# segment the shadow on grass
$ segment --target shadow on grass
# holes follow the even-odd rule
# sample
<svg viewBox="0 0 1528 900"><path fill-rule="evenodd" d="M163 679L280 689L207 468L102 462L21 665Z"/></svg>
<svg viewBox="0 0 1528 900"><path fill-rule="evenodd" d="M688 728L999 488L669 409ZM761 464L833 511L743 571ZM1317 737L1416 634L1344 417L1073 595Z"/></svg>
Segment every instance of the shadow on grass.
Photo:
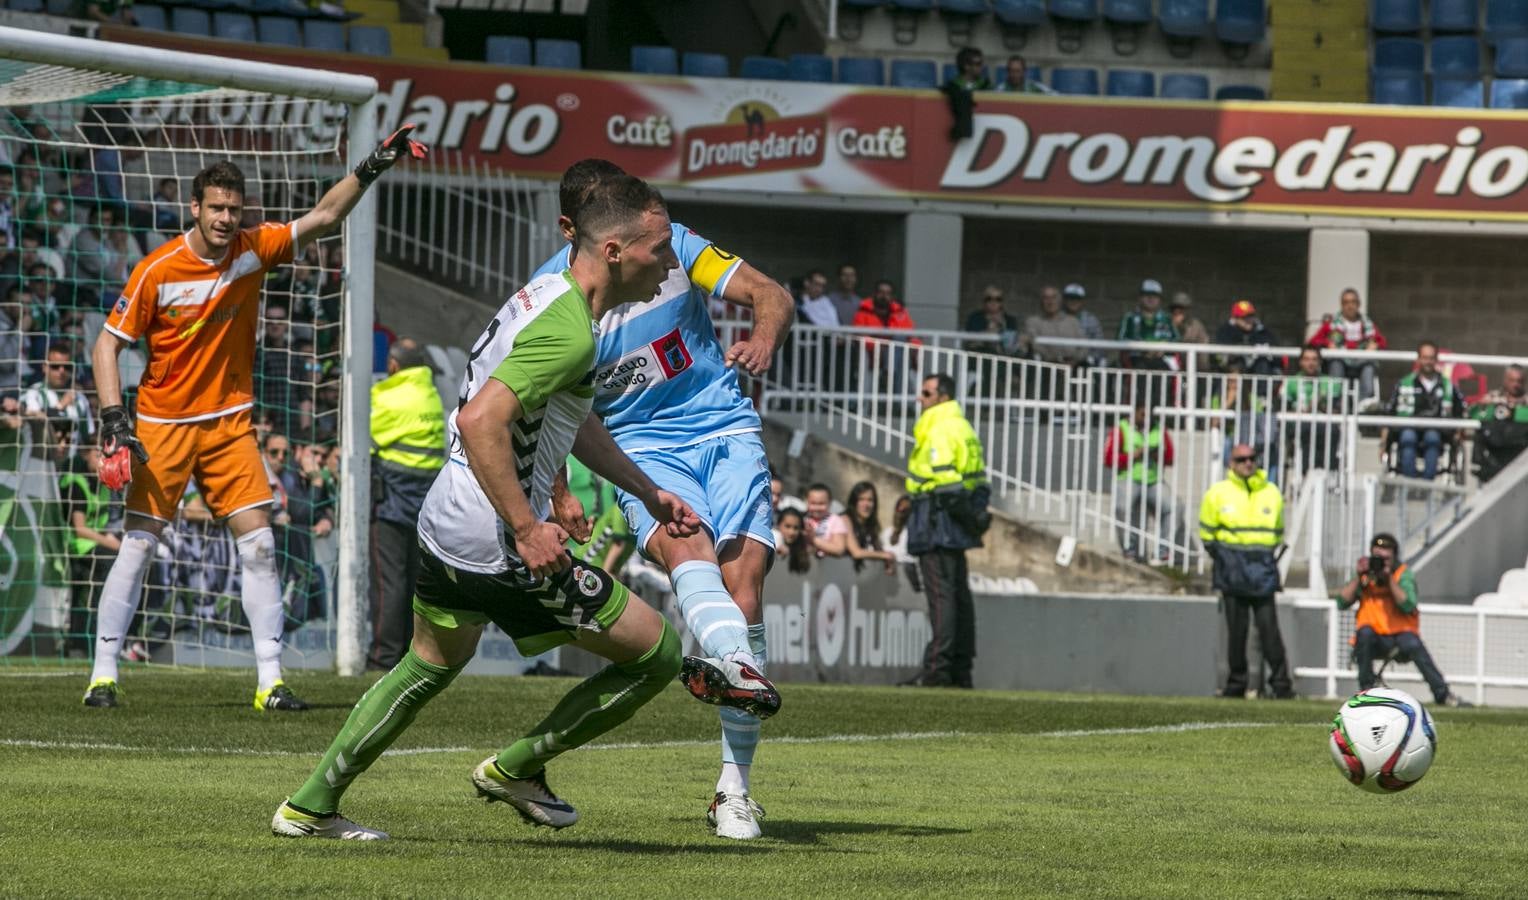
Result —
<svg viewBox="0 0 1528 900"><path fill-rule="evenodd" d="M970 834L969 829L928 826L902 823L890 824L877 822L792 820L764 820L764 836L768 839L787 843L808 845L820 843L826 836L872 834L879 836L926 837Z"/></svg>

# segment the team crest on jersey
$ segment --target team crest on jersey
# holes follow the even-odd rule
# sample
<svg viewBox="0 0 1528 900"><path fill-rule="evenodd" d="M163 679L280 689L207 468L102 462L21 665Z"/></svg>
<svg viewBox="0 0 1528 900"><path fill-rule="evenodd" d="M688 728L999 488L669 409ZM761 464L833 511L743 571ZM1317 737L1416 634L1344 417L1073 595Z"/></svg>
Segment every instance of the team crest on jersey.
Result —
<svg viewBox="0 0 1528 900"><path fill-rule="evenodd" d="M650 344L666 377L671 378L689 368L693 364L693 359L684 343L680 330L676 329Z"/></svg>
<svg viewBox="0 0 1528 900"><path fill-rule="evenodd" d="M124 295L120 295L114 309L116 314L122 314L126 312L129 304L129 299Z"/></svg>
<svg viewBox="0 0 1528 900"><path fill-rule="evenodd" d="M597 573L578 565L573 571L573 580L580 593L592 598L598 596L603 585Z"/></svg>

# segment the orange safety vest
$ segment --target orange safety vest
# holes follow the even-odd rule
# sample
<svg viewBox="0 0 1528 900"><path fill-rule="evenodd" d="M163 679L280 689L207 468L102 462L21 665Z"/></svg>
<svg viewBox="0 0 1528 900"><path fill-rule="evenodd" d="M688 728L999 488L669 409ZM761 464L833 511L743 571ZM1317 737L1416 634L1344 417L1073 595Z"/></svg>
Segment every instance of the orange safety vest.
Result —
<svg viewBox="0 0 1528 900"><path fill-rule="evenodd" d="M1410 613L1403 612L1394 601L1389 584L1381 585L1370 581L1362 587L1359 599L1359 606L1356 616L1355 631L1366 626L1370 627L1379 635L1390 635L1403 632L1419 632L1419 613L1415 607ZM1407 571L1407 565L1401 564L1391 575L1391 581L1399 581Z"/></svg>

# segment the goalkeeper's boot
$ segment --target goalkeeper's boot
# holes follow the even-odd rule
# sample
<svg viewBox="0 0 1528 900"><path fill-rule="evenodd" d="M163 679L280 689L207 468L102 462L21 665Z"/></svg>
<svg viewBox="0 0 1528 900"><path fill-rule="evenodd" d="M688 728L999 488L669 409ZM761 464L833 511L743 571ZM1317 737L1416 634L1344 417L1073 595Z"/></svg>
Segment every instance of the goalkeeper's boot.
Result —
<svg viewBox="0 0 1528 900"><path fill-rule="evenodd" d="M761 719L768 718L780 710L781 699L777 689L760 673L751 666L723 659L691 657L685 657L679 677L694 698L709 704L735 708Z"/></svg>
<svg viewBox="0 0 1528 900"><path fill-rule="evenodd" d="M572 806L555 795L546 784L544 769L527 778L514 778L507 775L497 766L496 757L490 757L479 765L472 774L472 780L479 794L489 802L498 801L509 803L528 823L559 829L574 825L578 820L578 814Z"/></svg>
<svg viewBox="0 0 1528 900"><path fill-rule="evenodd" d="M711 804L707 814L707 820L719 837L746 840L760 837L761 832L758 820L765 816L764 810L747 792L733 793L718 791Z"/></svg>
<svg viewBox="0 0 1528 900"><path fill-rule="evenodd" d="M102 678L90 682L82 701L86 707L109 708L118 706L118 699L119 689L114 679Z"/></svg>
<svg viewBox="0 0 1528 900"><path fill-rule="evenodd" d="M310 708L308 704L299 698L281 681L276 681L271 687L263 690L257 690L254 699L254 708L260 711L305 711Z"/></svg>
<svg viewBox="0 0 1528 900"><path fill-rule="evenodd" d="M318 816L304 812L293 807L287 802L282 802L270 823L273 835L284 837L308 837L368 841L389 839L386 833L359 825L336 813L328 816Z"/></svg>

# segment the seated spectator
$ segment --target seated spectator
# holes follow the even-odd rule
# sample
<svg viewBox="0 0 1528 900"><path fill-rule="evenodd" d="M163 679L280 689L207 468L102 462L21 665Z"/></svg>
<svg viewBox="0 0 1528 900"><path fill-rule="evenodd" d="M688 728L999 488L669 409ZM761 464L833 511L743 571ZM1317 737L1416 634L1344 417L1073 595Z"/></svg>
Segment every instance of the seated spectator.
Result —
<svg viewBox="0 0 1528 900"><path fill-rule="evenodd" d="M777 514L773 532L777 559L784 559L790 572L803 575L809 571L813 552L811 541L807 533L802 512L794 508L785 508Z"/></svg>
<svg viewBox="0 0 1528 900"><path fill-rule="evenodd" d="M872 296L863 301L852 322L853 326L910 331L916 326L906 309L895 297L893 283L884 279L877 282ZM907 366L907 352L903 347L875 344L870 347L867 363L869 369L879 374L884 388L890 392L900 392ZM887 335L878 335L885 340L907 340L911 343L920 343L917 339L897 338Z"/></svg>
<svg viewBox="0 0 1528 900"><path fill-rule="evenodd" d="M1121 322L1117 338L1121 341L1154 342L1175 342L1179 336L1172 323L1170 315L1161 308L1163 292L1161 283L1154 279L1147 279L1142 282L1138 297L1138 307L1125 315ZM1120 353L1122 367L1152 370L1168 370L1174 368L1164 353L1126 350Z"/></svg>
<svg viewBox="0 0 1528 900"><path fill-rule="evenodd" d="M1341 292L1339 314L1335 317L1330 315L1324 316L1321 325L1308 341L1311 345L1330 349L1367 350L1382 350L1388 347L1386 339L1371 319L1361 313L1359 295L1356 289L1348 288ZM1327 361L1328 373L1336 377L1350 379L1356 376L1360 383L1360 409L1366 411L1379 405L1377 381L1377 364L1372 361L1346 360L1331 356Z"/></svg>
<svg viewBox="0 0 1528 900"><path fill-rule="evenodd" d="M895 557L882 546L878 512L878 497L874 485L866 480L854 485L849 492L845 515L850 525L847 540L847 553L853 559L856 571L862 569L864 560L875 559L883 561L887 574L894 573Z"/></svg>
<svg viewBox="0 0 1528 900"><path fill-rule="evenodd" d="M956 56L957 71L941 88L948 98L953 121L949 136L951 141L957 141L971 137L973 130L974 100L971 93L980 90L990 90L992 85L985 72L985 62L981 49L967 46L960 49Z"/></svg>
<svg viewBox="0 0 1528 900"><path fill-rule="evenodd" d="M275 530L282 579L295 593L291 605L299 622L322 615L326 587L316 565L312 541L332 531L334 523L323 494L325 480L322 471L322 449L308 444L292 444L281 434L272 434L267 439L265 451L268 466L280 481L283 519Z"/></svg>
<svg viewBox="0 0 1528 900"><path fill-rule="evenodd" d="M1281 386L1274 379L1249 377L1234 371L1222 381L1223 390L1209 400L1211 408L1231 411L1235 416L1226 422L1221 461L1231 460L1235 444L1245 444L1254 448L1270 481L1278 482L1281 468L1282 450L1277 441L1274 415Z"/></svg>
<svg viewBox="0 0 1528 900"><path fill-rule="evenodd" d="M1066 312L1077 319L1082 329L1084 338L1090 340L1103 340L1105 337L1101 322L1093 313L1085 308L1087 294L1083 285L1073 282L1066 285L1062 291L1063 304ZM1100 350L1092 349L1085 352L1085 359L1088 365L1096 367L1107 365L1107 359ZM1043 301L1044 291L1043 287L1041 293Z"/></svg>
<svg viewBox="0 0 1528 900"><path fill-rule="evenodd" d="M1456 388L1438 368L1438 346L1429 339L1418 344L1416 369L1399 380L1394 387L1387 412L1392 416L1424 418L1460 418L1463 414L1462 400ZM1394 435L1398 454L1398 473L1404 477L1432 480L1437 475L1439 458L1447 441L1457 442L1461 435L1458 431L1433 428L1402 428ZM1393 429L1386 427L1381 434L1381 454L1389 449ZM1421 470L1415 468L1419 449L1424 457Z"/></svg>
<svg viewBox="0 0 1528 900"><path fill-rule="evenodd" d="M1144 563L1142 535L1168 538L1170 528L1173 542L1180 543L1184 525L1182 510L1166 484L1160 483L1163 468L1174 464L1174 447L1170 436L1159 423L1151 422L1150 408L1146 400L1137 400L1130 418L1121 420L1106 441L1103 454L1105 466L1117 472L1114 493L1114 514L1118 539L1125 557ZM1158 544L1158 559L1165 561L1169 556L1170 547Z"/></svg>
<svg viewBox="0 0 1528 900"><path fill-rule="evenodd" d="M51 269L46 263L38 261L24 271L22 287L25 292L24 302L28 305L35 329L39 332L49 333L57 330L60 310L70 305L69 299L62 297L53 278Z"/></svg>
<svg viewBox="0 0 1528 900"><path fill-rule="evenodd" d="M995 336L997 340L982 342L974 342L967 345L967 349L977 352L997 354L1002 353L1013 343L1018 331L1018 320L1004 310L1004 296L1002 290L994 285L989 285L984 289L981 309L974 311L967 317L964 330L973 333L980 332Z"/></svg>
<svg viewBox="0 0 1528 900"><path fill-rule="evenodd" d="M23 312L20 288L13 288L0 306L0 397L14 401L18 399L23 386L31 382L31 372L24 355Z"/></svg>
<svg viewBox="0 0 1528 900"><path fill-rule="evenodd" d="M1341 412L1342 384L1334 377L1322 374L1321 350L1308 345L1301 350L1297 372L1286 380L1281 389L1282 409L1287 412L1310 414L1327 414ZM1340 422L1300 422L1290 430L1291 452L1295 465L1301 473L1317 468L1333 471L1338 469L1339 454L1343 441L1343 430Z"/></svg>
<svg viewBox="0 0 1528 900"><path fill-rule="evenodd" d="M61 254L48 244L47 234L42 228L29 224L22 229L19 260L23 271L28 269L35 263L40 261L47 264L55 280L62 280L66 274L65 262Z"/></svg>
<svg viewBox="0 0 1528 900"><path fill-rule="evenodd" d="M155 196L152 199L155 231L163 232L168 237L183 230L185 207L180 200L178 182L176 178L163 178L159 181Z"/></svg>
<svg viewBox="0 0 1528 900"><path fill-rule="evenodd" d="M826 276L820 271L814 270L803 280L803 290L797 301L798 318L809 324L825 327L837 327L843 324L839 319L835 305L826 295Z"/></svg>
<svg viewBox="0 0 1528 900"><path fill-rule="evenodd" d="M848 537L850 526L845 516L831 513L832 496L831 489L823 483L813 483L806 491L806 515L804 521L813 550L819 558L829 556L838 557L848 554Z"/></svg>
<svg viewBox="0 0 1528 900"><path fill-rule="evenodd" d="M1210 340L1207 330L1203 323L1188 312L1192 306L1192 296L1186 292L1180 291L1174 294L1169 305L1169 312L1173 326L1179 332L1179 340L1184 343L1208 344Z"/></svg>
<svg viewBox="0 0 1528 900"><path fill-rule="evenodd" d="M1213 342L1218 345L1232 345L1252 347L1277 346L1277 338L1258 317L1254 304L1248 300L1237 300L1232 304L1230 319L1218 328ZM1254 375L1273 375L1281 373L1281 364L1272 356L1251 356L1221 355L1217 360L1224 371L1243 372Z"/></svg>
<svg viewBox="0 0 1528 900"><path fill-rule="evenodd" d="M837 286L827 295L834 305L839 324L851 322L860 305L861 297L857 290L858 280L858 270L854 265L845 263L840 265L837 276Z"/></svg>
<svg viewBox="0 0 1528 900"><path fill-rule="evenodd" d="M74 347L66 343L55 343L48 348L44 379L28 387L20 400L23 415L39 424L50 420L60 423L70 438L67 447L70 458L78 453L79 447L93 444L96 426L90 403L84 392L75 381Z"/></svg>
<svg viewBox="0 0 1528 900"><path fill-rule="evenodd" d="M1503 387L1488 393L1469 409L1469 416L1483 423L1475 436L1473 455L1478 477L1482 484L1488 482L1528 447L1528 389L1525 385L1524 366L1515 364L1507 367L1503 380Z"/></svg>
<svg viewBox="0 0 1528 900"><path fill-rule="evenodd" d="M914 592L922 593L922 575L917 557L909 553L907 548L908 538L907 526L911 516L912 498L905 494L899 497L894 507L891 523L882 533L882 545L891 553Z"/></svg>
<svg viewBox="0 0 1528 900"><path fill-rule="evenodd" d="M1027 62L1023 56L1015 54L1010 56L1006 63L1006 77L1001 89L1005 92L1027 94L1055 94L1054 90L1040 81L1029 79L1027 75Z"/></svg>
<svg viewBox="0 0 1528 900"><path fill-rule="evenodd" d="M1076 316L1062 310L1062 296L1055 286L1047 284L1040 289L1040 313L1026 318L1019 339L1020 351L1042 361L1069 364L1080 363L1086 356L1088 351L1080 347L1054 346L1035 346L1034 339L1038 337L1052 337L1076 339L1086 339L1087 335L1082 324Z"/></svg>

